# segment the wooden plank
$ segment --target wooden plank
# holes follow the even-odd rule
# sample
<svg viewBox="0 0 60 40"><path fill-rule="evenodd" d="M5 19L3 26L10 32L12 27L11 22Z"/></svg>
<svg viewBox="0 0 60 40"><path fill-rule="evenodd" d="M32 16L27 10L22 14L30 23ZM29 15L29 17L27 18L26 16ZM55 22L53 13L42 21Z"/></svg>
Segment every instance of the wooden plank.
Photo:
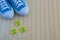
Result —
<svg viewBox="0 0 60 40"><path fill-rule="evenodd" d="M46 35L45 40L50 40L50 24L49 13L49 0L45 0L45 7L44 11L45 9L44 13L45 11L44 18L45 22L44 20L45 23L45 37Z"/></svg>
<svg viewBox="0 0 60 40"><path fill-rule="evenodd" d="M44 19L45 15L44 16L45 12L45 10L44 6L45 8L44 4L45 6L45 1L43 0L41 0L41 16L40 14L41 18L41 40L45 40L45 35L46 37L45 33L46 29L45 31L45 17Z"/></svg>
<svg viewBox="0 0 60 40"><path fill-rule="evenodd" d="M55 40L54 29L54 23L53 19L54 21L53 16L53 4L52 0L49 0L49 13L50 25L49 23L50 29L50 36L51 40Z"/></svg>
<svg viewBox="0 0 60 40"><path fill-rule="evenodd" d="M55 37L56 39L54 40L58 40L59 34L59 27L58 20L58 16L57 12L58 14L57 9L57 4L56 0L53 0L53 12L54 16L53 14L54 20L54 25L55 33Z"/></svg>
<svg viewBox="0 0 60 40"><path fill-rule="evenodd" d="M36 15L36 37L38 38L36 40L40 40L41 39L41 0L37 0L36 2L38 2L36 3L36 12L35 15ZM37 4L39 4L38 6ZM40 12L38 13L38 12ZM39 15L38 14L39 14Z"/></svg>

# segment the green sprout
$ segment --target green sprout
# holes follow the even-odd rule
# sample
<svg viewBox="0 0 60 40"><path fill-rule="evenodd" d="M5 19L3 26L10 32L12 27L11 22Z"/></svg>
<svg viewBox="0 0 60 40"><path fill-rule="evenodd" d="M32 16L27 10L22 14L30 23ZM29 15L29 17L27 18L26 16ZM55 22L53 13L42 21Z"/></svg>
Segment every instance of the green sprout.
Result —
<svg viewBox="0 0 60 40"><path fill-rule="evenodd" d="M15 35L18 31L16 28L12 28L10 31L11 35Z"/></svg>
<svg viewBox="0 0 60 40"><path fill-rule="evenodd" d="M20 29L21 34L22 33L27 31L27 27L26 26L22 26Z"/></svg>
<svg viewBox="0 0 60 40"><path fill-rule="evenodd" d="M15 26L20 26L21 25L21 21L19 20L17 20L14 22Z"/></svg>

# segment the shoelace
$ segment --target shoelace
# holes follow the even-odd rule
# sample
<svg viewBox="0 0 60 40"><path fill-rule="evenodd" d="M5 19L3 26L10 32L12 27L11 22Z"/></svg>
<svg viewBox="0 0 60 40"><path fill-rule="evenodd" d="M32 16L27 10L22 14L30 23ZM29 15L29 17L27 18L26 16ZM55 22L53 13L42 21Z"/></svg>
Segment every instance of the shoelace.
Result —
<svg viewBox="0 0 60 40"><path fill-rule="evenodd" d="M21 6L22 5L23 5L22 1L18 0L13 0L15 5L16 5L17 8Z"/></svg>
<svg viewBox="0 0 60 40"><path fill-rule="evenodd" d="M0 6L2 10L7 9L5 8L9 8L5 2L4 0L0 0Z"/></svg>

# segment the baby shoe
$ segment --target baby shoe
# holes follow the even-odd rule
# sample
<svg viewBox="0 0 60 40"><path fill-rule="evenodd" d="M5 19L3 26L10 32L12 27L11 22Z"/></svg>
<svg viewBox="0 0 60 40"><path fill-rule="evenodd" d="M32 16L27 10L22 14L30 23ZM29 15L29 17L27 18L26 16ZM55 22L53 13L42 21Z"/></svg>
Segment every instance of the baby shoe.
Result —
<svg viewBox="0 0 60 40"><path fill-rule="evenodd" d="M9 0L9 1L12 5L14 9L18 14L24 16L22 15L27 15L29 11L29 9L27 3L23 0Z"/></svg>
<svg viewBox="0 0 60 40"><path fill-rule="evenodd" d="M4 18L9 19L13 17L14 16L14 12L13 9L7 0L0 0L0 15Z"/></svg>

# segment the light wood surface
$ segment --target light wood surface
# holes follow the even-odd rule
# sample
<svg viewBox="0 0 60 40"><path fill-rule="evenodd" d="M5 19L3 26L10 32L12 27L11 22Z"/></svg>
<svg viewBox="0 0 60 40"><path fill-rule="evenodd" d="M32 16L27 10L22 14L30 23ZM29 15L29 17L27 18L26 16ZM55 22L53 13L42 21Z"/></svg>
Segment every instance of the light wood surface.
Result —
<svg viewBox="0 0 60 40"><path fill-rule="evenodd" d="M0 40L60 40L60 0L26 0L29 6L30 10L29 15L25 16L20 16L15 13L15 15L13 19L7 20L4 19L0 17ZM13 37L11 36L9 32L12 27L13 29L14 25L14 21L17 20L21 20L22 21L22 25L26 25L28 29L28 31L27 32L22 34L23 33L19 33L17 34Z"/></svg>

